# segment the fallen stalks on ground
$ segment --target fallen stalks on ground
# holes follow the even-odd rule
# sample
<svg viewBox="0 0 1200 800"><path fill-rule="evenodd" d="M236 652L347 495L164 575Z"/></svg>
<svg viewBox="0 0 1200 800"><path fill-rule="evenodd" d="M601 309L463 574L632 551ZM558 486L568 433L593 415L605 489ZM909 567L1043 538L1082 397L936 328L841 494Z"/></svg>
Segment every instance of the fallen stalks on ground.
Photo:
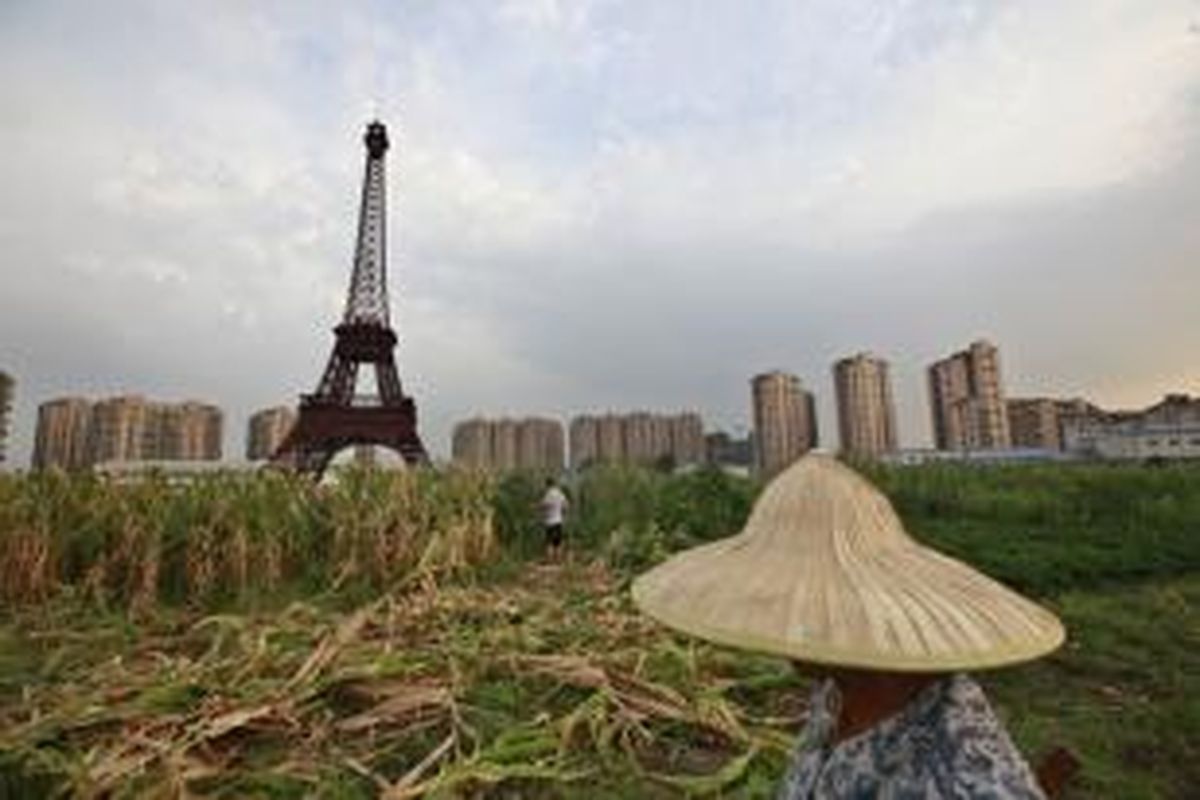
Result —
<svg viewBox="0 0 1200 800"><path fill-rule="evenodd" d="M415 586L342 614L298 603L273 616L158 614L134 631L118 619L71 628L44 612L7 631L31 652L23 691L0 705L0 749L10 777L70 796L304 795L339 787L353 797L475 796L491 787L518 787L521 796L566 796L564 787L626 780L653 781L669 794L714 792L740 780L755 761L783 759L797 716L780 716L771 693L736 700L726 694L729 664L702 656L634 613L602 564L585 567L529 567L517 583L487 586Z"/></svg>

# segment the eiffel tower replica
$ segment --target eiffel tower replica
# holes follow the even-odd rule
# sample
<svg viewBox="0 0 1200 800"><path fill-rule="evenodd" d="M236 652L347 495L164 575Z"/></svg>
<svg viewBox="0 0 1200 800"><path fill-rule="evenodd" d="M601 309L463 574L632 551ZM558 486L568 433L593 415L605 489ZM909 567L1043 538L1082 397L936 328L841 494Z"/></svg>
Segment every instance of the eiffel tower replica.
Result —
<svg viewBox="0 0 1200 800"><path fill-rule="evenodd" d="M385 156L389 143L385 126L379 120L369 123L364 139L367 152L352 276L342 322L334 328L336 343L315 393L302 395L297 422L271 459L274 464L320 477L336 453L351 445L368 444L381 445L398 452L407 464L425 464L429 460L417 432L417 415L414 400L403 393L394 355L397 337L390 324L386 268ZM379 396L356 396L356 380L360 365L374 366Z"/></svg>

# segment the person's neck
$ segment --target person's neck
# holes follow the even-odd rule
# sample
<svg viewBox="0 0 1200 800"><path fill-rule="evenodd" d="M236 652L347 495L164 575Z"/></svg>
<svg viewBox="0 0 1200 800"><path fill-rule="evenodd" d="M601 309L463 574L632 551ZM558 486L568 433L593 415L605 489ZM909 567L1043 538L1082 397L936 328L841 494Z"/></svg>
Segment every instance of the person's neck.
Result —
<svg viewBox="0 0 1200 800"><path fill-rule="evenodd" d="M915 674L876 672L849 670L838 670L830 676L835 681L841 700L835 742L839 742L858 734L899 712L925 688L945 676L938 674Z"/></svg>

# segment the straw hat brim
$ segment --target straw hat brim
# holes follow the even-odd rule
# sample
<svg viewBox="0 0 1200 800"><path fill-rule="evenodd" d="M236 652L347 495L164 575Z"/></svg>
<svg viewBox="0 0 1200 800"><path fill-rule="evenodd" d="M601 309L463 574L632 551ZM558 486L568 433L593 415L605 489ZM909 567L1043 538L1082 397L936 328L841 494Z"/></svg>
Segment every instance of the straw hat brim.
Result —
<svg viewBox="0 0 1200 800"><path fill-rule="evenodd" d="M632 599L643 612L671 628L722 645L777 655L813 664L898 672L942 672L996 668L1038 658L1058 648L1066 638L1063 626L1052 613L960 561L926 548L904 534L887 501L857 475L853 476L876 495L865 506L856 502L855 511L870 523L888 527L889 547L871 547L877 537L846 534L812 536L819 546L779 546L793 531L777 534L779 524L768 509L760 526L774 529L754 533L755 517L741 534L679 553L634 581Z"/></svg>

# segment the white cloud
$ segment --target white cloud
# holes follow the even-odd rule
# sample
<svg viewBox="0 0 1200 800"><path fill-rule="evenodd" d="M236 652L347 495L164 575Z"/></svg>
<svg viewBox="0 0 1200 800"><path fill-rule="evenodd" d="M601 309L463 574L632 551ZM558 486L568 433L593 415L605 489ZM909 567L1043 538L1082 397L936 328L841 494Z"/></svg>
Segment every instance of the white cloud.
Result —
<svg viewBox="0 0 1200 800"><path fill-rule="evenodd" d="M1189 360L1186 337L1169 335L1189 311L1160 297L1200 245L1179 227L1134 237L1138 225L1185 218L1193 198L1172 175L1195 160L1200 47L1189 2L1128 0L906 3L881 0L705 5L530 0L496 5L418 4L330 7L104 5L102 12L28 4L0 15L0 266L13 290L0 296L0 343L18 366L25 442L38 392L113 386L208 394L229 406L232 444L251 405L277 402L317 380L348 276L361 161L360 126L373 105L392 127L391 232L396 314L434 449L443 450L449 422L460 413L633 403L690 403L728 420L744 413L745 374L762 366L793 365L820 387L830 358L863 345L914 353L909 368L987 327L1042 372L1075 370L1089 346L1115 353L1113 371L1147 387ZM1037 305L1004 287L1012 263L1033 271L1062 252L1087 264L1097 307L1155 317L1165 330L1121 334L1139 346L1105 347L1103 331L1087 324L1055 341L1068 280L1056 278ZM1122 242L1135 242L1148 289L1140 295ZM1071 223L1076 208L1095 208L1090 228ZM1079 246L1101 228L1107 250ZM1026 329L1055 344L1038 352ZM910 385L912 420L925 416Z"/></svg>
<svg viewBox="0 0 1200 800"><path fill-rule="evenodd" d="M1052 192L1082 191L1143 177L1176 164L1195 128L1195 91L1200 72L1200 46L1187 29L1187 4L1161 4L1152 9L1117 1L1081 2L1049 4L1028 2L1010 4L984 27L969 29L918 55L895 56L921 28L906 26L907 8L876 4L874 44L854 58L827 64L826 76L794 75L799 91L764 100L780 122L763 125L741 114L738 91L753 97L756 86L691 85L662 100L689 109L701 121L662 130L629 129L616 139L601 140L587 169L575 174L577 201L596 206L615 223L667 237L709 235L784 238L800 244L846 248L868 237L895 233L941 210L1001 202ZM812 127L822 116L844 119L840 125ZM859 37L858 26L834 28L838 36ZM788 120L785 108L802 119Z"/></svg>
<svg viewBox="0 0 1200 800"><path fill-rule="evenodd" d="M1162 4L1134 15L1129 3L1110 2L1023 3L1010 6L982 36L947 48L905 74L887 102L886 123L850 142L848 149L861 164L847 184L839 206L862 223L904 224L935 210L1001 201L1047 192L1079 191L1135 179L1176 163L1195 124L1194 94L1200 71L1200 44L1186 29L1186 4Z"/></svg>

